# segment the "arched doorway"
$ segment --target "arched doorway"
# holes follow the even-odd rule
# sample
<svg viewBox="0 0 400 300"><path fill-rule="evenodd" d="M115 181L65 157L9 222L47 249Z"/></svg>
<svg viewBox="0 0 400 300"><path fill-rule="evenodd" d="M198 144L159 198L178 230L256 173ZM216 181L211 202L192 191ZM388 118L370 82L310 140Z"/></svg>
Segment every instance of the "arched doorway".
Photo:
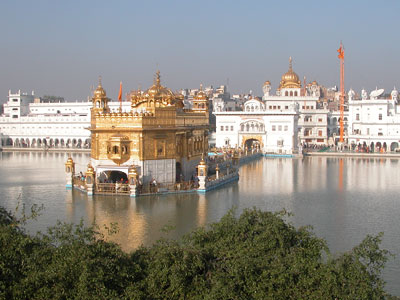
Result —
<svg viewBox="0 0 400 300"><path fill-rule="evenodd" d="M121 182L121 178L124 183L128 180L127 174L121 171L102 171L98 177L98 181L101 183L110 183Z"/></svg>
<svg viewBox="0 0 400 300"><path fill-rule="evenodd" d="M392 152L397 151L395 150L399 148L399 144L396 142L392 142L390 146L390 149Z"/></svg>
<svg viewBox="0 0 400 300"><path fill-rule="evenodd" d="M261 144L259 140L254 138L249 138L251 139L247 139L244 144L244 147L248 149L249 150L251 150L251 148L261 148Z"/></svg>
<svg viewBox="0 0 400 300"><path fill-rule="evenodd" d="M180 162L176 162L176 182L182 182L180 181L184 180L182 172L181 164Z"/></svg>
<svg viewBox="0 0 400 300"><path fill-rule="evenodd" d="M123 183L124 181L125 183L128 179L127 176L124 172L118 171L111 171L109 177L109 179L113 182L120 182L122 178Z"/></svg>
<svg viewBox="0 0 400 300"><path fill-rule="evenodd" d="M383 144L383 148L386 153L387 150L387 145L385 141Z"/></svg>
<svg viewBox="0 0 400 300"><path fill-rule="evenodd" d="M370 148L371 152L374 152L375 145L373 141L370 145Z"/></svg>
<svg viewBox="0 0 400 300"><path fill-rule="evenodd" d="M91 140L90 139L86 139L85 142L85 148L90 148Z"/></svg>

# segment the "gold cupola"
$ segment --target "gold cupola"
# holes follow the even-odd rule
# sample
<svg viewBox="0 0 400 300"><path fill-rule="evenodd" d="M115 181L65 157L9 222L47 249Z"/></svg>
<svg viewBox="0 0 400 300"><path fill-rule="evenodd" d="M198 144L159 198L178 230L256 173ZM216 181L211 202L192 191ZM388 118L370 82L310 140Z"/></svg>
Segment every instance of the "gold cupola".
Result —
<svg viewBox="0 0 400 300"><path fill-rule="evenodd" d="M197 93L195 97L194 95L193 102L193 111L200 112L208 112L208 98L206 94L203 90L203 87L201 83L200 88L200 89Z"/></svg>
<svg viewBox="0 0 400 300"><path fill-rule="evenodd" d="M288 88L300 88L301 86L301 81L299 80L299 76L293 71L292 66L292 59L290 56L289 61L289 71L282 75L280 84L279 89Z"/></svg>
<svg viewBox="0 0 400 300"><path fill-rule="evenodd" d="M93 103L92 111L95 113L100 113L109 112L108 101L109 100L106 96L106 93L102 86L101 81L101 77L99 77L99 82L98 86L94 92L94 95L92 99L92 105Z"/></svg>

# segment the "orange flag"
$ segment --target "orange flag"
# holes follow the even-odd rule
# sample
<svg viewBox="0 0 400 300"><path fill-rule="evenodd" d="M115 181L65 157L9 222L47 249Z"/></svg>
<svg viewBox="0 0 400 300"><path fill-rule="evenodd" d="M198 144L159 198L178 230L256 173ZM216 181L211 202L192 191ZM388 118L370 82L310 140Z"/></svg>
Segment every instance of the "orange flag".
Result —
<svg viewBox="0 0 400 300"><path fill-rule="evenodd" d="M339 59L343 59L344 57L344 52L343 47L341 44L340 47L337 51L339 53L338 56Z"/></svg>
<svg viewBox="0 0 400 300"><path fill-rule="evenodd" d="M118 100L121 101L122 99L122 82L120 82L120 87L119 91Z"/></svg>

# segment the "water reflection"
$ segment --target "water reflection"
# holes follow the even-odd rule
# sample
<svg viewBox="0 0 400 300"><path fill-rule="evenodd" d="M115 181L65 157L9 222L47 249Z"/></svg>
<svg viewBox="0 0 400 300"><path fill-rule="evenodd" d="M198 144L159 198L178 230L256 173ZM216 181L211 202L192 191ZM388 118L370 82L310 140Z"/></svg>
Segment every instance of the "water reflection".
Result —
<svg viewBox="0 0 400 300"><path fill-rule="evenodd" d="M400 236L398 230L400 226L400 207L398 201L398 179L400 175L398 159L360 158L347 158L261 159L240 167L240 183L233 183L224 188L209 192L205 195L187 194L132 198L125 196L96 196L90 197L76 190L65 190L64 164L70 154L33 152L19 153L0 153L0 203L10 210L14 209L20 201L29 207L33 204L44 204L45 211L38 221L30 224L30 231L43 230L60 220L77 223L82 219L88 224L95 222L100 225L117 222L120 230L117 234L109 238L118 243L126 250L132 250L142 245L149 245L161 237L177 238L199 226L205 226L220 219L230 208L237 207L238 214L247 207L257 207L263 210L277 211L285 208L295 214L290 220L297 226L312 224L317 235L325 238L333 251L347 251L360 242L366 234L375 234L381 231L385 231L384 247L399 255ZM400 291L397 286L400 275L400 257L388 263L384 275L388 283L388 290L400 295ZM71 154L76 164L76 170L84 172L89 158L88 154ZM176 229L166 233L161 230L166 224Z"/></svg>

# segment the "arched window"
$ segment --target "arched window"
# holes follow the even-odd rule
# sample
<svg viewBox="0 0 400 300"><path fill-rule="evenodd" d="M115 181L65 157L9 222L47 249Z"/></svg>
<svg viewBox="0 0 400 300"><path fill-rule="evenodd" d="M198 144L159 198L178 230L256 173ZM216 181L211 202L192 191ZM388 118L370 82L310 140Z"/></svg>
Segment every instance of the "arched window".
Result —
<svg viewBox="0 0 400 300"><path fill-rule="evenodd" d="M290 91L290 96L293 96L293 91Z"/></svg>
<svg viewBox="0 0 400 300"><path fill-rule="evenodd" d="M289 95L287 90L285 93L285 96L288 96Z"/></svg>
<svg viewBox="0 0 400 300"><path fill-rule="evenodd" d="M294 96L298 96L298 92L296 91L295 90Z"/></svg>
<svg viewBox="0 0 400 300"><path fill-rule="evenodd" d="M246 127L246 131L249 131L249 124L247 122Z"/></svg>
<svg viewBox="0 0 400 300"><path fill-rule="evenodd" d="M117 146L113 146L113 154L118 154L119 152L119 147Z"/></svg>
<svg viewBox="0 0 400 300"><path fill-rule="evenodd" d="M241 124L241 131L244 131L244 124Z"/></svg>

